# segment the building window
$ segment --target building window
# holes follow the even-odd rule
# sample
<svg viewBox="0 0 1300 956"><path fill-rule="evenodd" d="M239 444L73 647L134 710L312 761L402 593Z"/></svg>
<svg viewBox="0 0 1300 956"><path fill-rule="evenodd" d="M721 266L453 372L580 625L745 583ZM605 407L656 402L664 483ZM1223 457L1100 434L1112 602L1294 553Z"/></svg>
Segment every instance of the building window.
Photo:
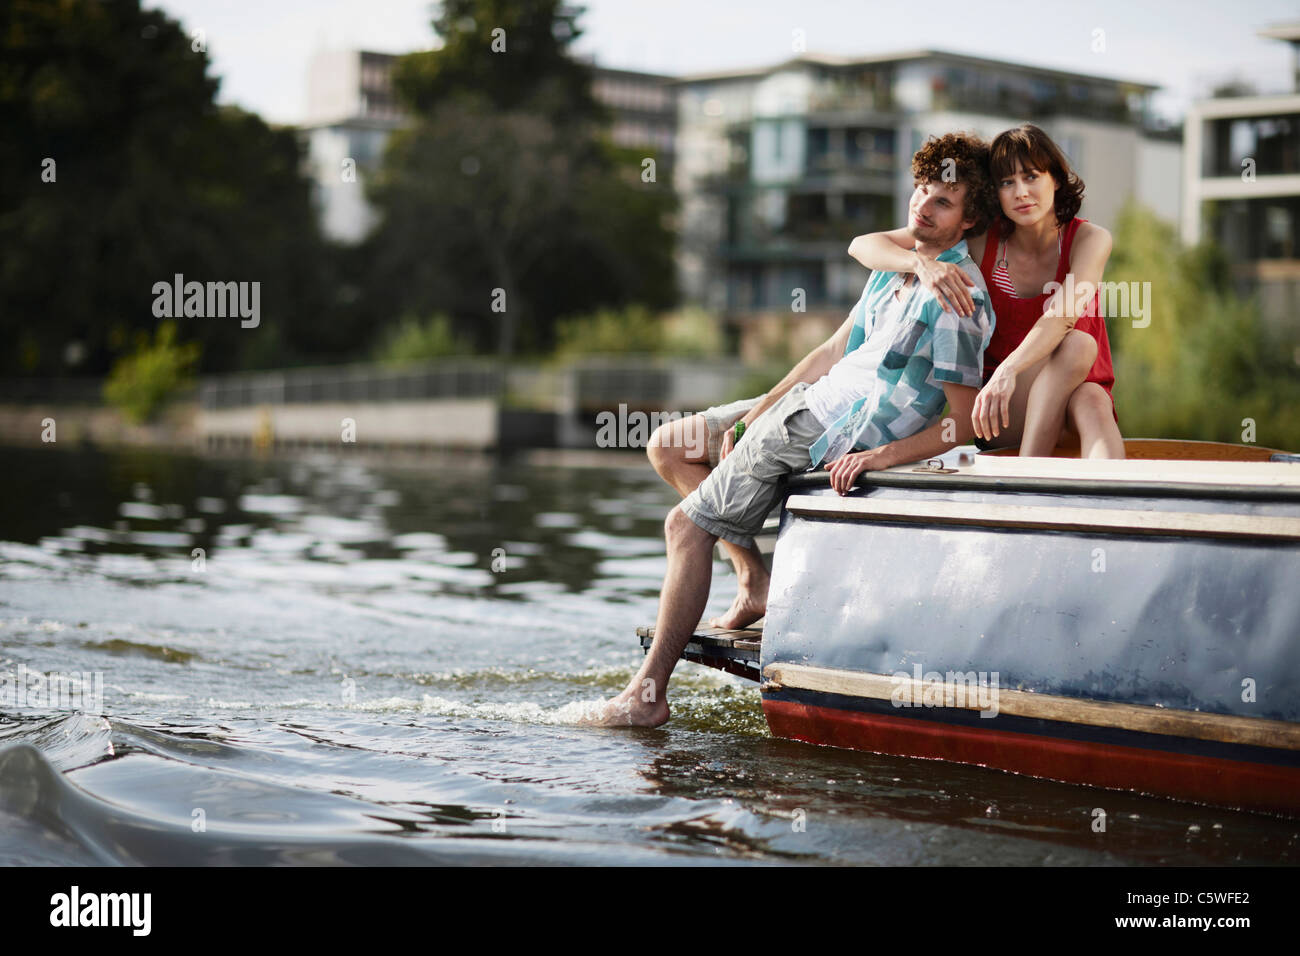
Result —
<svg viewBox="0 0 1300 956"><path fill-rule="evenodd" d="M1271 116L1226 118L1206 123L1206 147L1203 176L1240 176L1244 168L1243 161L1250 160L1256 175L1293 175L1300 172L1300 113Z"/></svg>

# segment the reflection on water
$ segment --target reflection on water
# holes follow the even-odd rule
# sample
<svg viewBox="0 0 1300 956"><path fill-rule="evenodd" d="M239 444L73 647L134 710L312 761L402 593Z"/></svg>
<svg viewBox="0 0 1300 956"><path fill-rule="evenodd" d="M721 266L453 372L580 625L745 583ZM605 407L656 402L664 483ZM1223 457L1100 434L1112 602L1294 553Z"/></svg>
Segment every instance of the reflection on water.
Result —
<svg viewBox="0 0 1300 956"><path fill-rule="evenodd" d="M0 700L0 863L387 863L470 862L1203 863L1295 862L1296 823L1056 784L963 767L813 747L770 738L753 684L694 665L682 665L673 684L674 719L664 730L610 731L573 727L574 712L623 688L639 661L634 626L652 622L663 569L662 520L676 496L644 466L542 467L470 457L406 468L330 458L231 462L157 453L97 453L30 449L0 451L8 510L0 535L0 676L11 684L18 671L103 674L103 716ZM725 610L735 581L719 563L709 614ZM1107 810L1107 833L1092 832L1092 810Z"/></svg>

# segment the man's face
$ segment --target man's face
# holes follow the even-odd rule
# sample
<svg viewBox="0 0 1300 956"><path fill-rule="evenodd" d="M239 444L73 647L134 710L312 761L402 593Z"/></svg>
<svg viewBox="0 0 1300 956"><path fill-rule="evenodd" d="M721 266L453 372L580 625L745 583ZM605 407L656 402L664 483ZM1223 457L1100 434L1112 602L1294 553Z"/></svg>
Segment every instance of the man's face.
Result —
<svg viewBox="0 0 1300 956"><path fill-rule="evenodd" d="M965 230L973 226L973 220L965 219L963 212L968 187L963 183L954 183L932 180L917 182L909 204L909 230L915 240L951 245L961 238Z"/></svg>

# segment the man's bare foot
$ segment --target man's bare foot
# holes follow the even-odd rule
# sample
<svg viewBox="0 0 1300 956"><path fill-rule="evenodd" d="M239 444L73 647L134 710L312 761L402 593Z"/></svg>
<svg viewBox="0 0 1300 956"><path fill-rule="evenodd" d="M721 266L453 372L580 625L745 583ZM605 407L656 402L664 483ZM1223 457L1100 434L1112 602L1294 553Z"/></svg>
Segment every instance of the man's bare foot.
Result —
<svg viewBox="0 0 1300 956"><path fill-rule="evenodd" d="M635 690L630 688L616 697L592 708L579 719L578 724L584 726L618 727L633 726L656 727L668 722L670 712L666 701L659 699L648 701L642 699L644 695L639 688Z"/></svg>
<svg viewBox="0 0 1300 956"><path fill-rule="evenodd" d="M741 588L728 611L707 621L707 626L725 629L740 629L748 626L765 616L768 580L763 580L761 589Z"/></svg>

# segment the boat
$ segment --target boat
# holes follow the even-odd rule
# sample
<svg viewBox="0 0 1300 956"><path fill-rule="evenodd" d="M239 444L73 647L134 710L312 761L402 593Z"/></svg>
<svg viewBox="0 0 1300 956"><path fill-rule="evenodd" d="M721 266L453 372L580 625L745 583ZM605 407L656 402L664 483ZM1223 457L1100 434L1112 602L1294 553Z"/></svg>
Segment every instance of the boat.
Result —
<svg viewBox="0 0 1300 956"><path fill-rule="evenodd" d="M807 743L967 764L1054 780L1240 809L1300 816L1300 456L1251 446L1158 440L1127 440L1128 460L1079 460L1077 448L1039 459L959 447L932 461L863 474L846 497L833 492L824 471L789 477L780 511L766 618L743 632L700 628L682 657L757 681L772 735ZM640 628L642 647L650 647L654 629Z"/></svg>

